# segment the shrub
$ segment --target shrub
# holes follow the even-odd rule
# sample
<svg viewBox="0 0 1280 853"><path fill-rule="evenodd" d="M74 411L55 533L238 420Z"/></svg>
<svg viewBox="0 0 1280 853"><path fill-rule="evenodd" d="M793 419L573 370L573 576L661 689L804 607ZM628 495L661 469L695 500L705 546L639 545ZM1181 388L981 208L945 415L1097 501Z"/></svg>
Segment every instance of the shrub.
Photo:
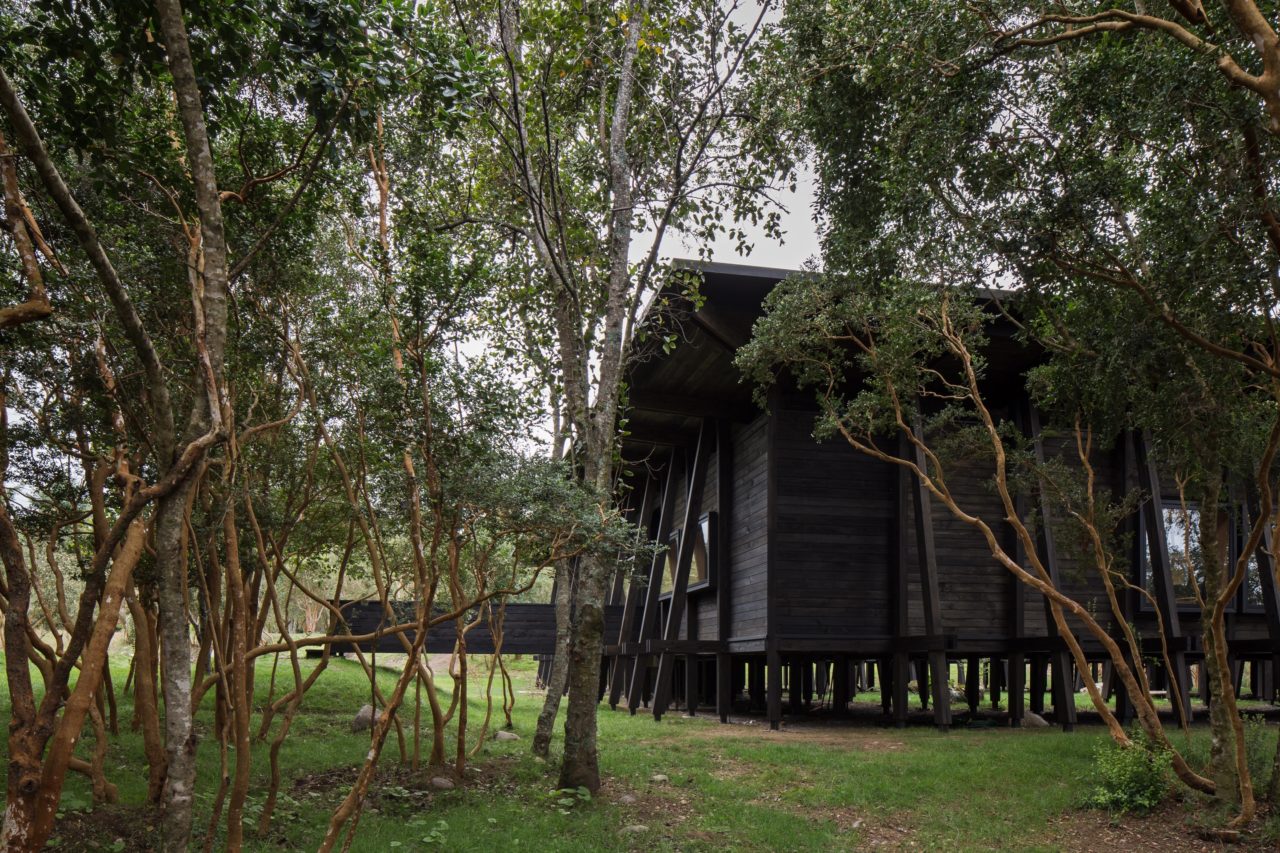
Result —
<svg viewBox="0 0 1280 853"><path fill-rule="evenodd" d="M1145 734L1137 733L1127 747L1109 741L1095 748L1094 772L1095 788L1086 802L1089 806L1119 813L1149 811L1161 803L1169 789L1170 764L1168 755L1149 741Z"/></svg>

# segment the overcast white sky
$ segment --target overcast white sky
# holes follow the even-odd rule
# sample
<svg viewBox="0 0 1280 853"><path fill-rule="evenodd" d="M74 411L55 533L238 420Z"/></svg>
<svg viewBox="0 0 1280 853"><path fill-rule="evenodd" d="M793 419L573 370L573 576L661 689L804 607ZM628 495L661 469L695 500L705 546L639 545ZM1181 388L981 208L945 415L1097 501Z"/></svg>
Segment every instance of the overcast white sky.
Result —
<svg viewBox="0 0 1280 853"><path fill-rule="evenodd" d="M820 260L820 249L814 217L814 177L805 169L800 175L795 193L781 192L775 198L787 208L782 217L783 237L781 242L767 237L762 228L747 224L744 228L754 246L750 255L744 257L736 252L736 241L721 237L711 245L712 260L727 263L736 263L788 269L800 269L810 257ZM698 258L700 246L697 241L670 234L665 237L661 253L664 258ZM651 234L637 235L632 251L642 256L650 246Z"/></svg>

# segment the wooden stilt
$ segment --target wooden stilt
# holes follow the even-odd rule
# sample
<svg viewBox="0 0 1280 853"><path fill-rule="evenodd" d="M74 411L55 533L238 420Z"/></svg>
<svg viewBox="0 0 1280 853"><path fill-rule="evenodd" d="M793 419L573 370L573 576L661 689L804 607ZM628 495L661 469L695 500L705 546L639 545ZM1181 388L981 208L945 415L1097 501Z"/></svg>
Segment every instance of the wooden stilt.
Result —
<svg viewBox="0 0 1280 853"><path fill-rule="evenodd" d="M661 575L666 559L665 553L656 553L650 563L644 586L636 590L632 596L643 601L642 605L637 601L640 616L634 639L640 641L656 637L658 628L661 608L660 596L661 584ZM658 544L665 545L670 535L673 522L676 493L680 486L682 462L680 453L673 451L668 463L657 528L654 535ZM647 677L645 671L648 665L647 659L637 655L631 662L631 673L626 689L628 707L631 714L635 714L639 706ZM624 642L633 639L628 630L620 641ZM626 621L626 613L624 605L624 629Z"/></svg>
<svg viewBox="0 0 1280 853"><path fill-rule="evenodd" d="M766 656L767 674L767 712L771 730L779 730L782 714L782 667L780 654L775 650L770 650Z"/></svg>
<svg viewBox="0 0 1280 853"><path fill-rule="evenodd" d="M683 522L680 531L670 604L662 637L665 642L673 643L678 640L687 602L688 583L697 538L701 535L698 527L714 426L710 419L704 418L701 424L688 481ZM656 720L666 711L671 695L674 654L664 651L659 654L656 678L653 711Z"/></svg>
<svg viewBox="0 0 1280 853"><path fill-rule="evenodd" d="M1031 655L1030 660L1030 679L1029 683L1030 703L1030 710L1039 715L1044 714L1044 700L1046 691L1047 669L1047 661L1043 655Z"/></svg>
<svg viewBox="0 0 1280 853"><path fill-rule="evenodd" d="M851 667L847 656L837 656L833 667L832 688L832 707L836 715L845 716L848 712L848 705L850 698L850 681Z"/></svg>
<svg viewBox="0 0 1280 853"><path fill-rule="evenodd" d="M1013 652L1009 658L1009 697L1008 708L1010 725L1014 727L1020 727L1025 713L1025 695L1026 681L1025 660L1022 652Z"/></svg>
<svg viewBox="0 0 1280 853"><path fill-rule="evenodd" d="M971 714L977 712L980 700L979 692L980 688L979 681L980 673L978 657L970 657L968 661L965 683L966 700Z"/></svg>
<svg viewBox="0 0 1280 853"><path fill-rule="evenodd" d="M893 660L892 681L893 709L895 725L900 728L905 727L908 716L909 678L909 665L908 656L905 651L895 653Z"/></svg>
<svg viewBox="0 0 1280 853"><path fill-rule="evenodd" d="M732 710L733 682L734 672L731 654L721 652L716 654L716 711L721 723L727 723Z"/></svg>

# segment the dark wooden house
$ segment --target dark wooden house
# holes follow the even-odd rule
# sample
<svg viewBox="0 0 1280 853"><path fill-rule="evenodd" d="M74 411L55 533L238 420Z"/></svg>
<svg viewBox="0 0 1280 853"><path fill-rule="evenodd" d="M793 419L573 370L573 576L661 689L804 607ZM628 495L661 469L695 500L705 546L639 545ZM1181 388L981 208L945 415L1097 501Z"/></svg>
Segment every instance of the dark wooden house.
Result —
<svg viewBox="0 0 1280 853"><path fill-rule="evenodd" d="M809 395L778 389L763 412L733 365L734 352L748 339L767 292L789 271L723 264L688 264L701 278L701 300L682 315L674 348L638 362L629 376L630 405L623 459L630 470L630 512L655 540L670 547L650 564L620 573L610 602L622 610L608 641L603 689L611 706L662 715L677 705L691 713L713 707L723 721L732 713L762 712L776 728L785 711L820 705L842 714L857 688L879 682L884 713L903 725L912 701L932 706L934 723L950 724L949 663L963 663L969 707L976 708L982 670L993 700L1006 693L1008 718L1015 726L1023 719L1024 688L1029 686L1032 710L1043 712L1047 690L1058 723L1069 729L1075 722L1074 692L1081 677L1111 679L1100 644L1079 633L1097 672L1077 673L1040 596L996 562L981 536L930 501L928 493L899 467L861 455L842 442L817 443L811 435L816 410ZM1157 657L1158 619L1168 639L1172 667L1154 667L1153 678L1171 680L1187 701L1194 686L1191 671L1202 655L1195 607L1189 607L1170 560L1169 540L1180 522L1172 493L1149 458L1143 435L1127 435L1093 461L1102 484L1153 495L1130 520L1135 584L1150 590L1160 607L1131 591L1123 596L1127 616ZM1247 661L1253 682L1243 692L1274 698L1273 663L1280 657L1280 615L1268 547L1227 617L1236 671ZM1041 434L1039 418L1026 399L1024 373L1032 357L998 327L992 337L988 396L993 409L1019 422L1042 455L1074 453L1063 441ZM1055 544L1050 524L1040 536L1040 554L1062 588L1103 617L1110 613L1100 582ZM951 469L948 480L967 506L995 520L1003 514L980 465ZM1122 716L1129 713L1121 690L1105 685ZM913 680L920 698L907 696Z"/></svg>

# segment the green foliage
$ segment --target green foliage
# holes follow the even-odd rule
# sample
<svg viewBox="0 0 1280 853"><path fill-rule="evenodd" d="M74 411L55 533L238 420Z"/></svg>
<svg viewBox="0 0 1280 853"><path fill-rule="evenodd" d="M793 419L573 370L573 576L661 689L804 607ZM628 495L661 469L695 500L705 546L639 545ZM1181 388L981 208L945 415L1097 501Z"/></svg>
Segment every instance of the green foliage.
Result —
<svg viewBox="0 0 1280 853"><path fill-rule="evenodd" d="M1152 743L1136 725L1131 730L1131 742L1126 747L1111 741L1098 744L1095 748L1092 776L1095 786L1086 801L1089 806L1117 813L1149 811L1162 803L1169 792L1171 774L1168 754Z"/></svg>

